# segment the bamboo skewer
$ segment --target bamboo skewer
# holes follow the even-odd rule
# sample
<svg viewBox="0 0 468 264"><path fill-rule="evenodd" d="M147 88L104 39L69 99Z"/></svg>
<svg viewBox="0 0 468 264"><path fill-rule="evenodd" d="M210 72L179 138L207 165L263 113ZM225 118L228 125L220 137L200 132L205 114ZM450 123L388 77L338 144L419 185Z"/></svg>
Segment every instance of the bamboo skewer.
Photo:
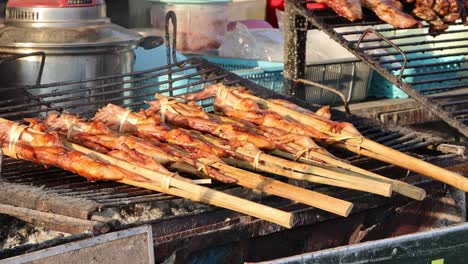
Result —
<svg viewBox="0 0 468 264"><path fill-rule="evenodd" d="M234 90L235 94L244 98L249 98L283 116L288 116L323 133L335 138L339 141L344 142L346 148L358 154L362 154L379 160L393 164L438 180L453 186L467 192L468 190L468 179L455 173L415 158L408 155L365 138L357 132L355 128L350 126L342 129L340 133L331 132L330 124L318 117L316 118L307 115L258 97L248 94L239 92Z"/></svg>
<svg viewBox="0 0 468 264"><path fill-rule="evenodd" d="M391 192L389 187L385 189L381 190L383 188L375 188L375 186L379 187L380 184L373 185L360 182L354 182L343 181L325 177L306 174L264 165L260 164L255 169L250 163L233 159L223 159L226 163L233 166L247 169L252 170L260 170L266 172L272 173L289 178L299 180L304 180L310 182L334 186L351 189L372 193L373 193L387 197L391 197ZM390 184L386 184L387 186L391 186Z"/></svg>
<svg viewBox="0 0 468 264"><path fill-rule="evenodd" d="M370 151L366 149L358 149L357 147L344 143L340 143L337 145L349 150L366 156L372 158L392 164L430 177L455 187L468 193L468 179L463 176L458 174L429 163L410 156L406 154L390 149L398 153L385 154L377 153ZM396 154L393 157L392 154ZM413 164L417 162L417 165ZM396 155L399 153L401 155Z"/></svg>
<svg viewBox="0 0 468 264"><path fill-rule="evenodd" d="M242 162L240 161L230 160L231 164L241 165L245 168L252 169L258 169L264 171L295 179L305 180L313 182L348 188L378 194L383 196L390 197L392 192L392 187L390 183L386 182L376 181L367 177L363 177L359 175L350 175L344 171L338 172L331 169L294 162L269 155L266 153L261 153L261 155L257 157L258 161L264 161L268 166L259 166L262 164L249 163ZM259 154L257 149L252 149L247 146L236 147L235 151L239 154L255 159L255 156ZM200 137L217 146L223 148L224 146L216 138L199 134ZM306 175L291 171L294 170L305 173L310 175ZM272 168L276 167L280 169ZM316 176L309 174L315 174Z"/></svg>
<svg viewBox="0 0 468 264"><path fill-rule="evenodd" d="M259 166L254 162L249 165L240 162L237 164L242 164L250 169L253 167L257 167L264 171L274 173L279 175L296 179L300 178L308 181L343 187L343 183L336 185L338 180L339 182L346 181L355 184L355 188L351 188L352 185L347 184L350 188L374 193L388 197L391 195L392 187L388 182L377 181L368 177L363 177L360 175L350 175L349 173L341 171L339 172L335 171L331 168L326 168L315 166L310 166L315 164L305 164L282 159L262 152L261 154L257 159L266 163L269 166ZM258 153L258 149L252 149L248 147L242 146L235 149L237 153L254 159ZM219 141L215 138L204 135L199 135L206 140L215 145L222 148L223 147ZM291 172L291 170L302 172L308 174L314 174L320 176L320 178L310 177ZM277 167L284 170L277 170L273 172L272 166ZM324 178L333 179L333 180L326 183ZM234 164L236 161L230 161ZM364 186L369 186L369 188L365 188Z"/></svg>
<svg viewBox="0 0 468 264"><path fill-rule="evenodd" d="M317 204L321 201L313 202L306 198L316 198L315 193L292 185L287 184L252 173L247 177L244 176L244 171L234 169L227 166L213 166L213 160L200 158L196 160L204 165L204 167L200 168L202 170L208 166L216 168L221 173L236 180L238 185L252 189L257 189L263 192L290 199L300 201L303 203L320 208L329 208L324 205L321 206ZM347 215L352 207L350 203L330 197L330 201L333 201L338 204L338 208L342 208L346 207L346 209L342 211L338 211L338 215ZM188 167L181 163L177 163L171 166L176 169L194 174L198 174L199 170L193 167ZM297 192L303 193L304 197L298 197ZM130 170L133 171L138 167L134 165ZM147 157L151 157L157 159L158 157L150 155ZM225 173L227 169L229 173ZM156 178L151 180L157 180ZM334 213L336 210L332 210Z"/></svg>
<svg viewBox="0 0 468 264"><path fill-rule="evenodd" d="M263 153L258 159L265 162L270 166L261 166L260 163L257 167L261 170L296 179L300 178L314 182L318 178L308 177L304 173L319 176L321 183L325 184L323 177L332 180L327 184L338 186L336 181L347 182L347 188L359 190L377 194L388 197L390 197L392 192L392 185L388 182L377 181L363 175L351 175L344 172L335 170L332 168L325 168L314 165L300 163L287 160ZM256 155L250 150L241 147L236 150L241 154L251 157ZM277 170L273 172L273 166L281 168L283 170ZM289 168L303 173L298 173L287 170ZM342 183L339 187L343 187Z"/></svg>
<svg viewBox="0 0 468 264"><path fill-rule="evenodd" d="M353 207L352 203L335 198L316 192L304 189L272 179L261 176L261 175L246 171L221 163L213 163L211 166L221 171L227 175L238 180L237 184L248 188L257 190L282 197L302 203L330 212L343 216L348 216Z"/></svg>
<svg viewBox="0 0 468 264"><path fill-rule="evenodd" d="M392 190L395 192L407 197L417 200L422 200L425 198L426 194L425 190L407 183L389 178L380 175L366 170L342 161L334 159L320 153L312 152L308 156L321 160L330 165L334 166L365 175L373 179L392 184ZM295 159L295 156L293 154L285 152L278 150L274 150L272 153L275 155L289 159ZM297 160L307 164L314 165L317 163L307 158L301 157Z"/></svg>
<svg viewBox="0 0 468 264"><path fill-rule="evenodd" d="M271 207L256 203L224 193L191 183L190 180L177 176L172 175L168 176L136 166L131 164L72 143L62 139L65 147L70 149L87 155L93 157L106 163L150 180L147 182L141 182L126 178L116 180L119 182L130 185L166 193L177 196L218 206L270 221L279 225L290 228L294 225L294 216L290 213L279 210ZM25 142L30 142L35 139L32 133L42 133L27 127L26 129L14 136L18 140ZM4 154L18 160L17 154L11 146L16 146L17 140L8 143L10 144L6 147L2 146L2 150ZM0 122L11 122L4 119L0 119Z"/></svg>
<svg viewBox="0 0 468 264"><path fill-rule="evenodd" d="M167 181L168 176L136 166L132 164L94 151L73 143L64 140L64 145L69 148L80 152L100 159L113 165L123 169L138 174L157 183L139 182L128 179L124 179L120 181L125 184L166 193L176 196L225 208L263 219L289 228L293 226L294 219L292 214L270 207L230 195L191 183L190 180L177 176L170 178L169 188L163 189L160 184Z"/></svg>

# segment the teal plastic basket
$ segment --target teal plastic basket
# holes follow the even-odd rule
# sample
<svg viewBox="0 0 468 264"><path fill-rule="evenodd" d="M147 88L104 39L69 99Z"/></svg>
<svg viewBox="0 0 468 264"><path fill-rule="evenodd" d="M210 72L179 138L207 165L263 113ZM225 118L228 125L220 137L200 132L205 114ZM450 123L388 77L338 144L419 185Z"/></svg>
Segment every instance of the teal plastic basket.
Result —
<svg viewBox="0 0 468 264"><path fill-rule="evenodd" d="M280 62L274 62L254 60L241 59L210 56L203 56L204 59L225 69L234 73L259 85L277 92L282 92L283 88L283 72L284 64Z"/></svg>
<svg viewBox="0 0 468 264"><path fill-rule="evenodd" d="M367 93L371 72L370 68L363 63L352 60L344 60L326 63L306 65L305 73L308 80L314 81L332 86L344 94L349 102L354 102L361 101L367 97ZM203 56L204 59L268 89L281 93L283 92L283 74L284 64L279 62L262 61L242 59L238 59L210 56ZM342 104L341 99L334 93L312 86L306 86L306 100L315 104L330 105Z"/></svg>
<svg viewBox="0 0 468 264"><path fill-rule="evenodd" d="M389 81L387 79L376 72L373 72L372 79L368 94L371 98L408 98L409 96L403 91ZM422 65L426 64L428 66L415 68L411 68L404 70L404 74L410 74L432 72L444 70L460 68L461 64L464 59L464 56L450 56L436 59L420 60L416 63ZM428 78L433 79L440 79L457 77L457 72L453 70L453 72L428 75L422 75L403 78L403 81L409 83L423 81ZM449 80L441 83L442 82L427 83L419 85L414 85L413 88L417 90L419 89L436 87L442 85L447 85L455 84L458 80ZM400 71L396 70L391 72L394 75L399 75ZM448 63L440 65L429 65L432 63L442 63ZM439 91L432 91L432 93L436 93Z"/></svg>

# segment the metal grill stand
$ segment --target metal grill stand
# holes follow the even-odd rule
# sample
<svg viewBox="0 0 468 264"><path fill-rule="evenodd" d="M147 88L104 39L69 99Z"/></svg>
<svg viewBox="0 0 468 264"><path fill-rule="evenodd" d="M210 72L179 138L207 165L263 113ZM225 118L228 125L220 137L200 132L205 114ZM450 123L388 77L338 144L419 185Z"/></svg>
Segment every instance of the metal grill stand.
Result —
<svg viewBox="0 0 468 264"><path fill-rule="evenodd" d="M441 33L439 37L434 38L427 32L421 33L421 29L396 29L382 23L376 17L365 10L363 20L355 22L349 22L329 10L306 10L305 1L295 0L286 0L285 33L285 89L304 99L303 95L293 84L295 79L305 77L303 72L305 56L305 28L315 28L325 32L334 40L370 66L394 85L402 90L425 108L433 113L465 136L468 136L468 90L468 69L466 65L468 50L468 28L455 29L451 28ZM345 27L362 27L377 26L373 29L350 29ZM425 25L424 31L430 26ZM306 27L305 19L309 23ZM417 38L426 38L421 41Z"/></svg>

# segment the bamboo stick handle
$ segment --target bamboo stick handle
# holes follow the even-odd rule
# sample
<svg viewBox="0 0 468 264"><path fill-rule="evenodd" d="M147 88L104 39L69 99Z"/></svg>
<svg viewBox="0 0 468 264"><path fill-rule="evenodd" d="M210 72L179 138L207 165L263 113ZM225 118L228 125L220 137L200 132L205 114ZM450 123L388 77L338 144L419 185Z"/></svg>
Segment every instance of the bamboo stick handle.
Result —
<svg viewBox="0 0 468 264"><path fill-rule="evenodd" d="M260 164L255 169L250 163L233 159L222 159L228 164L237 167L253 170L257 169L266 172L272 173L289 178L299 180L304 180L310 182L334 186L351 189L372 193L388 197L392 196L391 195L391 191L388 187L385 189L377 188L373 185L359 182L350 182L346 181L338 180L331 178L296 172L279 168L272 166L267 166ZM391 186L390 184L386 184L387 186ZM380 184L375 185L379 187Z"/></svg>
<svg viewBox="0 0 468 264"><path fill-rule="evenodd" d="M227 175L238 180L237 184L252 189L260 190L265 193L271 194L309 205L330 212L343 216L348 216L353 207L352 203L335 198L316 192L304 189L269 178L250 172L238 169L228 165L220 163L215 163L210 165L218 169Z"/></svg>
<svg viewBox="0 0 468 264"><path fill-rule="evenodd" d="M243 213L274 223L287 228L291 228L294 224L294 218L293 214L267 206L234 196L218 191L203 187L205 189L192 189L192 184L187 182L187 186L183 187L187 189L171 188L167 189L168 194L180 197L194 201L200 202L224 208ZM124 179L122 183L146 189L162 192L161 188L157 185Z"/></svg>
<svg viewBox="0 0 468 264"><path fill-rule="evenodd" d="M106 223L82 219L34 210L27 208L13 206L4 204L0 204L0 214L6 214L32 224L53 230L73 234L78 234L88 232L94 232L99 234L106 233L110 230L110 226Z"/></svg>
<svg viewBox="0 0 468 264"><path fill-rule="evenodd" d="M417 200L422 200L425 198L426 194L425 190L407 183L385 177L358 167L339 160L336 160L320 153L313 152L309 156L316 158L325 162L328 164L362 174L384 182L388 182L392 184L392 190L395 192L407 197ZM273 154L286 158L290 159L294 159L296 157L294 155L283 151L275 150ZM317 164L313 161L303 157L299 157L299 161L308 164L314 165Z"/></svg>
<svg viewBox="0 0 468 264"><path fill-rule="evenodd" d="M374 179L383 181L384 182L392 183L393 191L402 195L419 201L423 200L426 196L426 191L423 189L404 182L389 178L358 167L342 161L333 159L327 156L320 153L312 153L311 156L319 159L329 164L358 173L371 177Z"/></svg>
<svg viewBox="0 0 468 264"><path fill-rule="evenodd" d="M151 180L156 181L156 183L138 182L127 179L122 180L121 182L127 184L148 189L166 193L177 196L222 207L269 221L288 228L292 227L294 222L293 215L290 213L230 195L191 183L190 181L179 176L171 178L170 187L176 187L162 190L160 183L164 182L167 176L145 169L115 158L108 156L69 142L64 140L64 145L72 149L100 159L120 168L140 175Z"/></svg>
<svg viewBox="0 0 468 264"><path fill-rule="evenodd" d="M330 179L337 180L341 182L346 182L354 184L362 191L373 193L387 197L390 197L392 193L392 183L379 181L363 175L354 174L352 175L343 171L338 171L333 168L324 168L316 165L304 164L283 159L264 153L263 152L259 159L266 162L269 166L268 167L262 166L266 171L273 166L280 168L295 170L308 174L312 174ZM245 155L251 157L256 155L251 150L239 148L236 150ZM295 174L297 178L299 174L291 172L290 176L282 175L288 177L294 177ZM284 170L283 174L288 174L288 171ZM356 189L355 187L350 189Z"/></svg>
<svg viewBox="0 0 468 264"><path fill-rule="evenodd" d="M468 178L424 161L398 151L367 139L364 139L361 144L361 149L358 148L345 143L347 149L359 154L360 153L363 155L379 160L419 173L455 187L468 193Z"/></svg>
<svg viewBox="0 0 468 264"><path fill-rule="evenodd" d="M468 192L468 183L467 179L459 175L449 171L428 163L409 156L400 152L379 144L363 137L363 142L352 138L345 141L361 145L361 148L366 148L371 151L380 153L379 159L417 172L430 177L437 179L461 189ZM284 116L288 116L307 125L315 128L324 133L334 136L341 136L334 133L331 134L329 125L326 120L321 120L320 117L314 118L303 114L294 110L274 103L255 96L234 91L236 94L245 98L249 98ZM361 136L356 134L356 131L349 130L348 128L344 128L341 132L342 136L348 136L352 137ZM355 148L351 151L355 152L359 149ZM408 195L415 195L411 193L405 193ZM388 157L393 156L393 158Z"/></svg>

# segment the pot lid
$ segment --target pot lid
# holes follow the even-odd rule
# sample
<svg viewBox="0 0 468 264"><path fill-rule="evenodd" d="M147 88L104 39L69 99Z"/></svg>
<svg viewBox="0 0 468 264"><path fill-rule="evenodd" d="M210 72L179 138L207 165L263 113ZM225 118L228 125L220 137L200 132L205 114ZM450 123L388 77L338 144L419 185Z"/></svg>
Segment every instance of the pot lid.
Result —
<svg viewBox="0 0 468 264"><path fill-rule="evenodd" d="M0 28L0 47L54 48L92 47L101 46L137 45L142 41L142 36L137 33L119 26L111 23L109 18L106 17L106 8L104 2L100 0L91 0L93 5L88 4L56 7L18 6L18 2L22 1L11 1L7 6L4 24ZM30 0L26 2L45 3L56 2L56 4L87 2L88 0L53 0L46 1Z"/></svg>
<svg viewBox="0 0 468 264"><path fill-rule="evenodd" d="M203 4L222 3L228 3L233 1L231 0L147 0L150 2L164 3L171 4Z"/></svg>
<svg viewBox="0 0 468 264"><path fill-rule="evenodd" d="M8 5L8 6L13 7L66 7L87 6L92 6L99 5L104 3L104 0L9 0Z"/></svg>

